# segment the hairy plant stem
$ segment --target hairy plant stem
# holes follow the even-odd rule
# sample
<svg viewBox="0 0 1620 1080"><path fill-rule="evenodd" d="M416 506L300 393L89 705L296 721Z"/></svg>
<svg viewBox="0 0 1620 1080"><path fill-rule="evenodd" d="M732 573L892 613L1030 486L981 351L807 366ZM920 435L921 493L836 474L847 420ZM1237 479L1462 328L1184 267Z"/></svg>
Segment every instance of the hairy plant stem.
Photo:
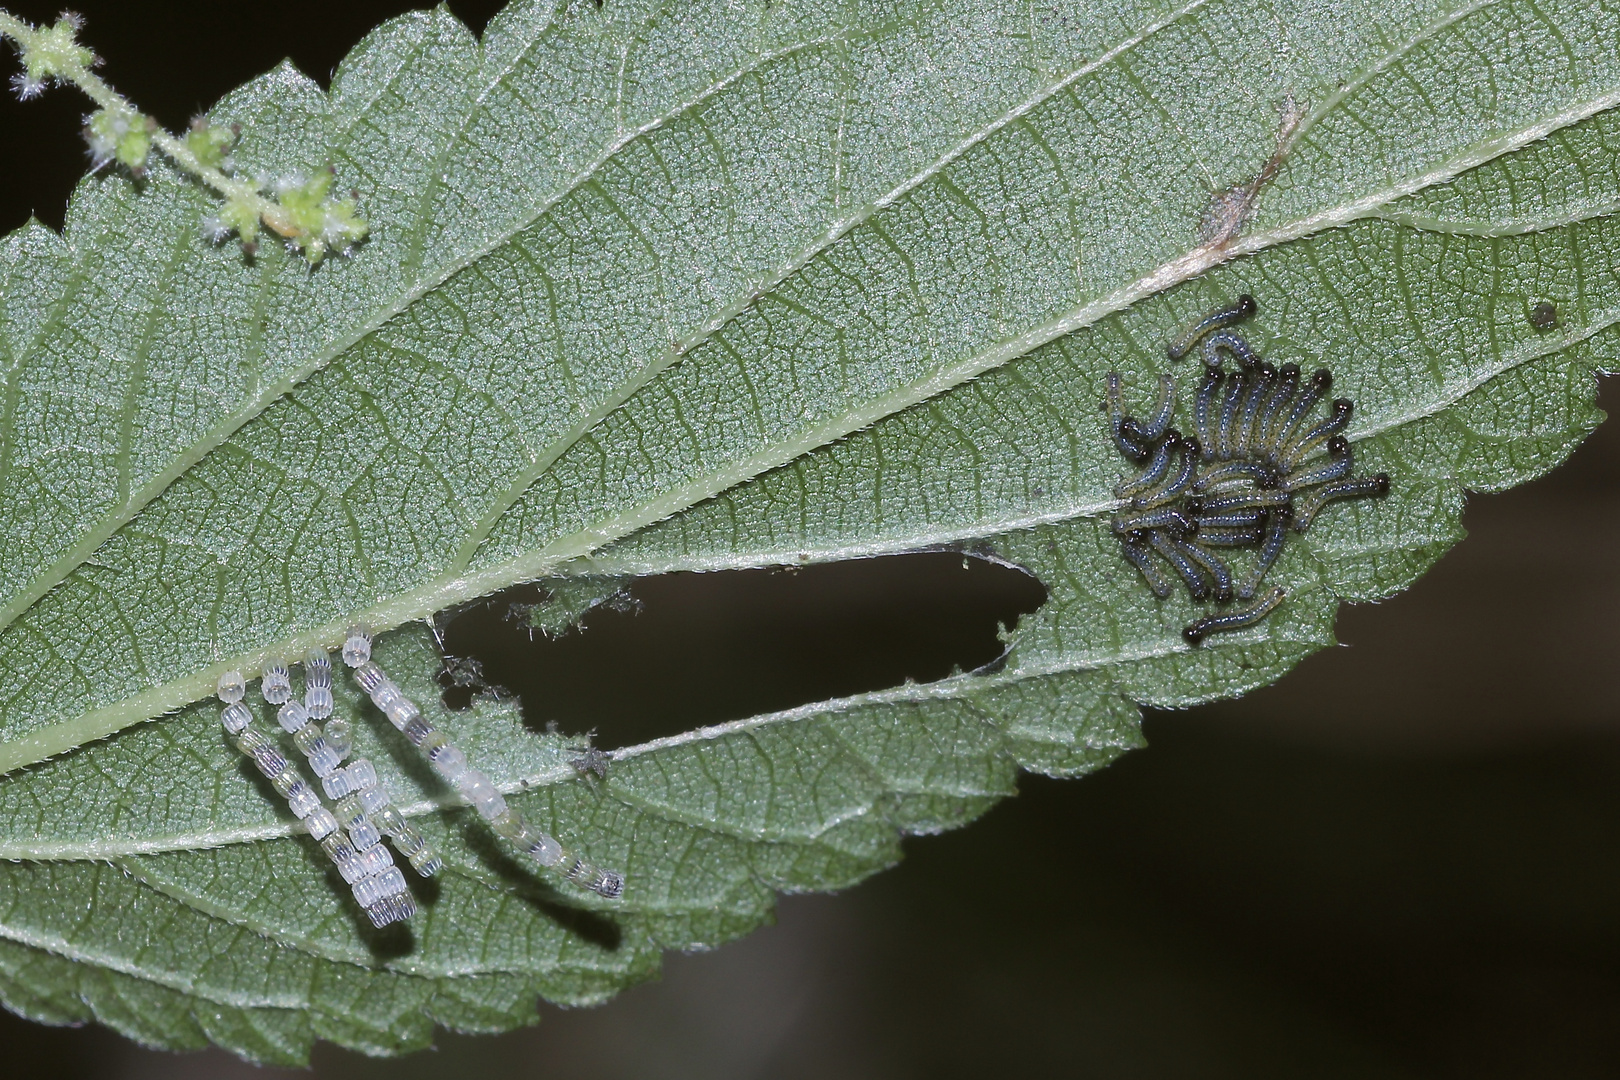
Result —
<svg viewBox="0 0 1620 1080"><path fill-rule="evenodd" d="M150 134L151 142L175 164L229 201L250 207L267 227L284 237L299 237L303 231L284 206L260 193L254 184L232 178L217 168L201 161L185 142L158 125ZM75 86L101 108L109 112L145 119L146 115L91 70L90 66L69 55L53 66L50 77ZM0 38L8 38L15 42L24 57L47 44L44 32L0 8Z"/></svg>

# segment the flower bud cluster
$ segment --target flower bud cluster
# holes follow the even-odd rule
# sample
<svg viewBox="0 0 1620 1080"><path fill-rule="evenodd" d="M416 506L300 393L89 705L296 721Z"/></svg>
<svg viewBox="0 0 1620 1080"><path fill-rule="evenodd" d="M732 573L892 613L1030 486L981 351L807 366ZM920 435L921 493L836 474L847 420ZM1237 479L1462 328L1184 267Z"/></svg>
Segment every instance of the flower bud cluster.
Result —
<svg viewBox="0 0 1620 1080"><path fill-rule="evenodd" d="M17 37L24 71L13 77L13 86L21 99L26 100L39 96L51 81L71 80L74 75L94 65L97 60L91 51L79 45L76 38L83 25L83 17L71 12L64 12L52 26L34 30L25 37Z"/></svg>
<svg viewBox="0 0 1620 1080"><path fill-rule="evenodd" d="M131 104L90 70L98 60L76 40L83 23L79 15L65 14L52 27L36 28L0 10L0 35L18 46L24 70L12 82L21 98L37 97L52 82L76 85L99 107L86 118L84 133L95 170L115 163L142 177L154 149L220 195L224 203L201 222L204 236L216 243L236 234L246 254L256 253L261 230L268 230L314 266L331 254L347 254L368 234L368 226L357 210L358 193L334 194L335 171L330 164L316 170L245 180L237 177L233 153L241 129L216 125L205 116L195 119L184 138L176 138Z"/></svg>
<svg viewBox="0 0 1620 1080"><path fill-rule="evenodd" d="M193 118L185 140L186 147L202 166L216 169L228 176L235 172L235 162L231 155L240 134L240 126L223 127L211 123L206 113Z"/></svg>
<svg viewBox="0 0 1620 1080"><path fill-rule="evenodd" d="M348 254L368 233L368 226L358 213L355 196L333 197L329 192L336 174L330 165L309 176L300 172L274 177L260 176L256 190L229 195L219 211L203 219L203 234L216 243L235 233L249 254L255 253L262 226L281 237L290 249L303 255L310 264L317 264L330 254ZM268 200L261 192L274 197Z"/></svg>
<svg viewBox="0 0 1620 1080"><path fill-rule="evenodd" d="M97 170L115 161L128 168L138 177L144 174L157 124L152 118L127 108L105 108L87 117L84 134L89 147L93 168Z"/></svg>

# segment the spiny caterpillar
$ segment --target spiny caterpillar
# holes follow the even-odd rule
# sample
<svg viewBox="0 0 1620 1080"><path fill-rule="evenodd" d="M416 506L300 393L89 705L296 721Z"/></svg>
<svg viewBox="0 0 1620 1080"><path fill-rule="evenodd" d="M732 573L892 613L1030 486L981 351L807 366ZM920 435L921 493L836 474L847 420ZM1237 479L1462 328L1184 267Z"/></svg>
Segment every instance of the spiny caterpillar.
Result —
<svg viewBox="0 0 1620 1080"><path fill-rule="evenodd" d="M1113 441L1125 459L1144 468L1140 475L1116 486L1115 495L1126 502L1111 524L1125 556L1161 600L1173 592L1172 576L1179 577L1195 602L1215 601L1223 609L1191 622L1182 633L1193 646L1209 635L1256 625L1281 603L1286 593L1280 586L1261 592L1262 581L1281 553L1289 531L1304 533L1332 501L1387 494L1388 474L1353 479L1353 453L1343 433L1354 409L1349 399L1333 399L1325 419L1313 420L1313 413L1332 386L1332 374L1324 369L1303 380L1296 364L1273 368L1232 327L1257 311L1253 297L1244 295L1232 306L1209 313L1166 349L1169 360L1178 361L1200 347L1205 369L1193 406L1194 435L1184 435L1170 426L1176 402L1176 382L1167 374L1160 376L1157 403L1145 422L1124 414L1119 372L1107 375L1107 405ZM1256 560L1244 573L1233 569L1232 554L1258 548ZM1226 355L1236 361L1233 373L1222 370Z"/></svg>
<svg viewBox="0 0 1620 1080"><path fill-rule="evenodd" d="M327 798L337 800L330 810L273 741L252 727L252 713L244 703L247 684L239 671L226 672L218 681L222 725L237 746L282 795L351 888L355 899L377 929L407 919L417 911L403 876L382 841L385 836L421 877L433 877L444 865L429 843L394 806L369 759L361 758L342 766L352 747L348 722L339 717L320 725L333 711L330 656L319 647L304 656L305 694L302 702L294 698L288 665L278 660L265 665L260 678L260 695L277 709L277 720L309 762ZM371 658L371 636L362 626L350 629L340 654L360 688L422 754L438 774L460 792L497 833L519 845L536 862L609 899L622 895L623 876L594 867L544 832L529 825L483 772L470 767L464 754L430 723Z"/></svg>

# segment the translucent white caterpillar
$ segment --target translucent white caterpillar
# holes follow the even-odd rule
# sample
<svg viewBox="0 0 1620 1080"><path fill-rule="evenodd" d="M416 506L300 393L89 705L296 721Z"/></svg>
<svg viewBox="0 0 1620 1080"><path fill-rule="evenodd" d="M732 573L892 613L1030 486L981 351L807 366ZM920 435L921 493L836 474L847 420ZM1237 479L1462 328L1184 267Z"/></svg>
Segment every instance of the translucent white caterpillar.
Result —
<svg viewBox="0 0 1620 1080"><path fill-rule="evenodd" d="M488 776L469 765L464 754L430 723L371 658L371 636L363 626L350 629L342 648L342 659L352 669L355 680L396 728L422 753L438 774L463 794L497 833L516 844L538 863L609 899L621 896L625 882L621 874L595 867L546 833L527 823L518 809L510 807Z"/></svg>
<svg viewBox="0 0 1620 1080"><path fill-rule="evenodd" d="M378 846L358 851L340 830L338 819L324 804L314 788L303 779L274 742L251 726L252 714L243 701L247 687L240 672L231 670L219 678L216 691L223 704L221 723L240 751L249 757L273 785L335 865L374 926L381 927L410 917L416 910L403 878L384 848ZM291 694L285 666L274 664L267 667L260 689L266 700L279 697L284 705Z"/></svg>
<svg viewBox="0 0 1620 1080"><path fill-rule="evenodd" d="M410 918L417 910L405 880L382 841L386 836L422 877L434 876L444 865L427 840L394 806L372 763L363 757L343 765L352 748L350 724L333 715L332 664L326 649L313 648L304 656L304 700L295 699L289 666L279 659L264 665L259 690L266 702L277 707L277 721L304 755L332 806L329 810L314 787L304 780L276 743L251 727L252 713L244 702L247 684L239 671L226 672L217 683L223 725L239 750L254 761L337 868L373 925L379 928ZM391 722L420 750L438 774L460 791L497 833L519 845L534 861L607 898L623 894L623 876L595 867L548 834L528 824L481 771L470 767L463 753L446 739L371 659L371 635L363 627L355 627L345 638L341 654L358 684Z"/></svg>
<svg viewBox="0 0 1620 1080"><path fill-rule="evenodd" d="M409 824L395 807L369 759L360 758L339 769L352 746L347 722L333 718L324 729L310 721L320 712L330 716L332 709L330 657L324 648L312 648L304 660L306 690L304 703L291 700L282 705L277 717L307 756L328 798L337 800L334 811L357 850L367 850L386 836L421 876L432 877L444 864L421 833Z"/></svg>

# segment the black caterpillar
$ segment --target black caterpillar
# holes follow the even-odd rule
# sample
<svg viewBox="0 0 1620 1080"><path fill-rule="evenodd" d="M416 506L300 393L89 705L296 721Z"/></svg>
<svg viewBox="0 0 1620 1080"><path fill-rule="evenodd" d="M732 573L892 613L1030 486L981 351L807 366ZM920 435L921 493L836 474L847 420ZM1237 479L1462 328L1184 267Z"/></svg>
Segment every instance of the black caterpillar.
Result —
<svg viewBox="0 0 1620 1080"><path fill-rule="evenodd" d="M1332 399L1325 419L1312 416L1332 386L1332 374L1324 368L1305 380L1295 363L1273 368L1231 327L1256 313L1255 300L1246 294L1230 307L1212 312L1166 349L1173 362L1201 346L1205 369L1192 411L1196 435L1183 435L1171 426L1177 387L1170 375L1160 375L1158 400L1149 420L1124 415L1118 371L1107 375L1108 410L1114 443L1128 460L1144 467L1141 475L1117 485L1114 494L1127 502L1112 523L1125 555L1161 600L1171 595L1173 574L1181 579L1195 602L1213 601L1224 608L1188 624L1183 635L1194 646L1210 634L1255 625L1279 605L1286 594L1280 587L1260 592L1264 578L1280 554L1290 529L1303 534L1326 507L1336 500L1387 495L1388 474L1353 479L1353 451L1343 434L1354 408L1347 398ZM1258 556L1247 572L1236 573L1229 560L1242 549L1258 549ZM1227 354L1236 362L1233 373L1222 370Z"/></svg>

